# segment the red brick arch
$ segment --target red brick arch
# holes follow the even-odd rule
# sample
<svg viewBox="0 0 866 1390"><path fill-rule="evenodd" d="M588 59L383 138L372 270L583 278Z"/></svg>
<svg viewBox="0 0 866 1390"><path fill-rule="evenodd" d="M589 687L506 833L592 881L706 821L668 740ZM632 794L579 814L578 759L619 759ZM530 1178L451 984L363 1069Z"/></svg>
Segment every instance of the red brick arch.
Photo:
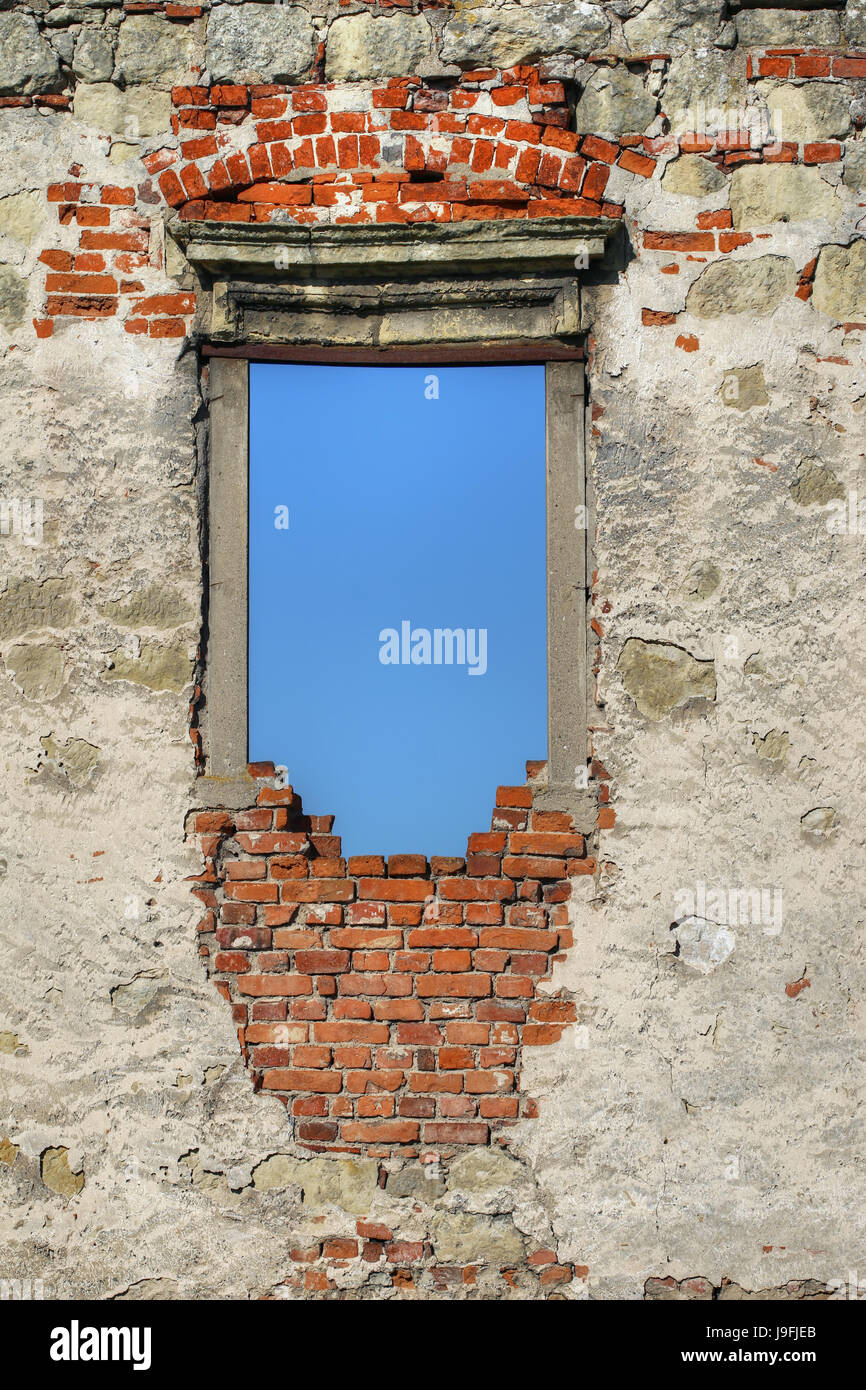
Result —
<svg viewBox="0 0 866 1390"><path fill-rule="evenodd" d="M167 203L185 219L353 223L414 222L569 215L622 217L622 205L606 200L605 191L613 164L648 178L655 168L637 136L619 143L571 131L565 89L558 81L544 81L538 68L488 69L465 73L459 84L434 88L413 77L393 79L384 87L337 87L333 84L190 87L174 88L173 127L179 148L165 146L144 159Z"/></svg>

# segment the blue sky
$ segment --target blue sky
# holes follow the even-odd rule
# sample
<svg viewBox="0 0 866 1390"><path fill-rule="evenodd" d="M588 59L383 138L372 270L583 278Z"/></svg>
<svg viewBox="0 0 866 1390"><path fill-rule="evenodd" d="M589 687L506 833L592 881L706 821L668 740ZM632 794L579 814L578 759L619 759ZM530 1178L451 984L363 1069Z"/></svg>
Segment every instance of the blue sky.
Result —
<svg viewBox="0 0 866 1390"><path fill-rule="evenodd" d="M468 833L488 828L497 784L523 783L525 759L546 757L546 654L544 369L541 365L394 367L252 364L250 374L249 756L285 765L308 814L335 814L344 854L465 854Z"/></svg>

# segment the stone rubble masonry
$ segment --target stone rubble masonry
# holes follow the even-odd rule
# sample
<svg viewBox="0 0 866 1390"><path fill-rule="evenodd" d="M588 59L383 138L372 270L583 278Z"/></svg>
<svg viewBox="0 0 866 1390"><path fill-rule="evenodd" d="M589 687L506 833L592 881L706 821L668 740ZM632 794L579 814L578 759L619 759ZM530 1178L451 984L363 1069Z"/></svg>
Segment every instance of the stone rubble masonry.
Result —
<svg viewBox="0 0 866 1390"><path fill-rule="evenodd" d="M578 132L567 86L543 65L469 70L431 85L418 77L391 78L381 84L289 83L188 85L172 87L171 134L142 158L148 177L134 187L89 183L82 165L71 165L68 180L47 189L61 226L72 230L76 243L46 247L39 260L46 268L44 309L33 322L37 336L50 336L56 319L121 317L126 332L153 338L182 338L190 331L196 306L195 284L179 289L166 272L161 238L152 231L166 213L184 220L318 224L416 223L574 215L622 218L623 182L653 180L659 163L685 156L703 159L726 180L744 165L798 166L805 169L856 161L862 138L795 141L754 129L609 136ZM838 80L856 93L855 110L866 94L866 53L792 48L743 53L747 79L824 84ZM732 254L754 242L754 232L737 229L728 208L695 211L693 226L639 234L641 250L678 253L699 261ZM679 312L644 306L645 327L675 326ZM0 105L69 104L63 95L0 97ZM809 267L798 267L797 296L808 299L812 289ZM665 67L667 56L647 55L629 68ZM696 351L698 339L686 334L677 344ZM610 71L617 59L605 56L596 71ZM659 266L664 275L678 274L678 263ZM668 123L662 97L659 120Z"/></svg>
<svg viewBox="0 0 866 1390"><path fill-rule="evenodd" d="M291 1297L294 1290L310 1295L339 1295L340 1279L355 1264L366 1265L401 1290L435 1294L478 1289L485 1297L504 1298L517 1291L525 1298L546 1298L552 1290L573 1284L581 1286L590 1272L587 1266L561 1262L554 1249L541 1246L531 1251L518 1265L502 1265L483 1279L484 1267L478 1263L461 1264L440 1262L430 1239L399 1239L385 1223L367 1220L356 1221L356 1237L329 1236L289 1251L293 1269L269 1295L270 1300Z"/></svg>
<svg viewBox="0 0 866 1390"><path fill-rule="evenodd" d="M470 834L465 858L426 857L419 854L343 858L331 816L305 815L294 789L275 786L272 764L251 764L249 772L263 782L254 809L193 811L189 828L198 837L206 867L192 889L207 910L198 927L200 950L221 994L231 1005L241 1049L256 1088L278 1096L289 1108L300 1145L333 1153L418 1154L418 1145L446 1148L490 1143L491 1136L519 1118L536 1116L536 1104L519 1090L522 1048L554 1043L577 1017L575 1004L548 990L553 967L572 943L568 907L574 877L595 874L596 862L566 813L534 808L533 781L545 764L529 764L527 786L498 788L490 832Z"/></svg>

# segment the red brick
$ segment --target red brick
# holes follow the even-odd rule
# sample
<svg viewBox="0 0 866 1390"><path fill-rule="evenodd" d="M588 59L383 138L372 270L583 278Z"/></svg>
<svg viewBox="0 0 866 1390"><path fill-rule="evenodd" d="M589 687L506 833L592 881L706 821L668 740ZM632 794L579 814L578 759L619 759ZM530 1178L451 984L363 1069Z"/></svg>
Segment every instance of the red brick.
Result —
<svg viewBox="0 0 866 1390"><path fill-rule="evenodd" d="M839 161L842 156L841 146L835 141L807 143L804 147L804 163L808 165L812 164L829 163Z"/></svg>
<svg viewBox="0 0 866 1390"><path fill-rule="evenodd" d="M339 990L341 995L349 995L380 996L387 993L384 975L378 973L368 974L360 973L342 974L339 981Z"/></svg>
<svg viewBox="0 0 866 1390"><path fill-rule="evenodd" d="M266 182L256 183L240 192L237 199L241 202L265 203L281 205L303 206L311 204L313 197L313 189L309 184L295 183L289 184L283 183Z"/></svg>
<svg viewBox="0 0 866 1390"><path fill-rule="evenodd" d="M116 205L133 206L135 202L135 189L131 187L123 187L111 185L101 187L100 202L106 205Z"/></svg>
<svg viewBox="0 0 866 1390"><path fill-rule="evenodd" d="M480 943L483 947L498 948L506 950L533 950L548 951L554 949L558 943L557 933L527 928L504 927L500 928L494 927L480 930Z"/></svg>
<svg viewBox="0 0 866 1390"><path fill-rule="evenodd" d="M446 950L433 951L432 962L433 971L463 971L471 968L471 952L467 950Z"/></svg>
<svg viewBox="0 0 866 1390"><path fill-rule="evenodd" d="M226 863L226 872L228 880L256 880L266 878L268 865L265 860L251 861L238 860Z"/></svg>
<svg viewBox="0 0 866 1390"><path fill-rule="evenodd" d="M354 896L355 888L354 881L347 879L316 879L300 880L290 879L283 882L281 890L281 897L284 902L304 902L308 903L319 902L349 902Z"/></svg>
<svg viewBox="0 0 866 1390"><path fill-rule="evenodd" d="M48 186L46 196L48 202L77 202L81 194L83 187L82 183L70 182L53 184Z"/></svg>
<svg viewBox="0 0 866 1390"><path fill-rule="evenodd" d="M327 1067L331 1064L331 1050L329 1046L300 1044L294 1048L292 1059L295 1068L312 1068L319 1069Z"/></svg>
<svg viewBox="0 0 866 1390"><path fill-rule="evenodd" d="M346 1090L364 1093L370 1086L392 1092L398 1090L404 1083L406 1074L403 1070L378 1068L352 1071L346 1072Z"/></svg>
<svg viewBox="0 0 866 1390"><path fill-rule="evenodd" d="M508 960L508 953L503 951L484 949L475 951L474 964L477 970L489 973L496 973L504 969Z"/></svg>
<svg viewBox="0 0 866 1390"><path fill-rule="evenodd" d="M547 146L552 146L569 153L573 153L577 150L580 140L579 135L566 129L562 129L549 124L545 129L542 139L542 143Z"/></svg>
<svg viewBox="0 0 866 1390"><path fill-rule="evenodd" d="M528 1023L524 1027L522 1040L525 1045L545 1045L557 1042L562 1034L562 1026L553 1024L540 1024Z"/></svg>
<svg viewBox="0 0 866 1390"><path fill-rule="evenodd" d="M348 969L350 959L349 952L344 950L323 950L299 950L295 956L295 968L305 974L340 973Z"/></svg>
<svg viewBox="0 0 866 1390"><path fill-rule="evenodd" d="M502 870L505 875L512 878L559 879L563 877L566 871L566 863L564 859L539 856L508 855L503 858Z"/></svg>
<svg viewBox="0 0 866 1390"><path fill-rule="evenodd" d="M111 211L108 207L89 205L80 205L76 211L76 220L79 226L86 227L105 227L110 225Z"/></svg>
<svg viewBox="0 0 866 1390"><path fill-rule="evenodd" d="M595 200L601 199L610 177L610 170L608 164L597 162L590 166L582 185L582 194L587 198Z"/></svg>
<svg viewBox="0 0 866 1390"><path fill-rule="evenodd" d="M500 923L503 919L503 909L501 905L492 903L467 903L465 911L467 925L494 925Z"/></svg>
<svg viewBox="0 0 866 1390"><path fill-rule="evenodd" d="M424 1125L423 1142L433 1144L487 1144L489 1137L489 1127L486 1123L474 1122L453 1122L429 1122Z"/></svg>
<svg viewBox="0 0 866 1390"><path fill-rule="evenodd" d="M440 1047L438 1054L438 1064L441 1070L462 1070L474 1067L474 1055L470 1047L463 1046Z"/></svg>
<svg viewBox="0 0 866 1390"><path fill-rule="evenodd" d="M46 290L51 292L56 291L69 291L82 294L116 294L119 286L113 276L95 274L55 273L46 274Z"/></svg>
<svg viewBox="0 0 866 1390"><path fill-rule="evenodd" d="M622 151L617 161L618 165L631 172L646 178L652 177L655 169L655 164L653 160L637 154L627 149Z"/></svg>
<svg viewBox="0 0 866 1390"><path fill-rule="evenodd" d="M214 961L214 968L218 971L223 971L235 973L245 972L250 969L250 958L243 952L237 951L235 952L217 952Z"/></svg>
<svg viewBox="0 0 866 1390"><path fill-rule="evenodd" d="M406 878L393 880L363 877L358 880L358 895L360 899L376 899L387 902L422 902L431 894L431 884L428 880Z"/></svg>
<svg viewBox="0 0 866 1390"><path fill-rule="evenodd" d="M444 927L425 925L408 932L408 946L412 948L417 947L472 947L478 943L478 934L474 931L459 927Z"/></svg>
<svg viewBox="0 0 866 1390"><path fill-rule="evenodd" d="M791 58L779 56L772 57L761 56L758 60L758 74L762 77L775 77L785 79L791 75Z"/></svg>
<svg viewBox="0 0 866 1390"><path fill-rule="evenodd" d="M386 1244L385 1251L386 1258L393 1263L413 1263L423 1259L424 1246L422 1241L412 1242L406 1240L396 1241L392 1240Z"/></svg>
<svg viewBox="0 0 866 1390"><path fill-rule="evenodd" d="M373 1011L375 1019L384 1020L419 1021L424 1019L424 1008L420 1001L410 998L377 1001L373 1007Z"/></svg>
<svg viewBox="0 0 866 1390"><path fill-rule="evenodd" d="M270 830L272 822L272 815L269 809L252 809L238 812L235 817L235 823L236 829L245 832L253 830Z"/></svg>
<svg viewBox="0 0 866 1390"><path fill-rule="evenodd" d="M222 903L220 910L220 920L228 924L242 924L252 925L256 918L256 908L254 904L232 903Z"/></svg>
<svg viewBox="0 0 866 1390"><path fill-rule="evenodd" d="M410 1143L418 1139L420 1128L419 1124L409 1120L399 1119L362 1122L345 1122L342 1127L342 1136L347 1142L378 1143Z"/></svg>
<svg viewBox="0 0 866 1390"><path fill-rule="evenodd" d="M224 890L226 898L242 901L262 903L277 903L279 894L279 888L277 884L250 882L234 882L225 884Z"/></svg>
<svg viewBox="0 0 866 1390"><path fill-rule="evenodd" d="M670 251L715 251L715 238L712 232L699 232L687 233L646 231L643 235L643 244L645 249L656 249Z"/></svg>
<svg viewBox="0 0 866 1390"><path fill-rule="evenodd" d="M173 170L168 169L159 176L158 181L159 186L167 203L172 207L178 207L188 199L184 187Z"/></svg>
<svg viewBox="0 0 866 1390"><path fill-rule="evenodd" d="M457 974L430 974L416 977L417 994L422 998L439 997L481 997L491 995L491 979L489 975L476 973L459 973Z"/></svg>
<svg viewBox="0 0 866 1390"><path fill-rule="evenodd" d="M514 884L507 878L455 878L439 880L439 894L445 901L506 901L514 895ZM421 944L414 941L410 939L410 944Z"/></svg>
<svg viewBox="0 0 866 1390"><path fill-rule="evenodd" d="M191 105L198 106L208 105L210 98L209 89L205 86L200 85L196 86L176 86L171 89L171 96L173 104L178 107Z"/></svg>
<svg viewBox="0 0 866 1390"><path fill-rule="evenodd" d="M517 1097L498 1097L488 1096L481 1099L479 1107L480 1114L483 1119L492 1119L515 1118L518 1114L519 1103Z"/></svg>
<svg viewBox="0 0 866 1390"><path fill-rule="evenodd" d="M847 77L862 78L866 77L866 56L849 57L837 56L833 58L832 70L835 77Z"/></svg>
<svg viewBox="0 0 866 1390"><path fill-rule="evenodd" d="M341 1073L301 1068L280 1068L266 1071L263 1076L262 1085L264 1089L321 1093L338 1093L342 1088L342 1077Z"/></svg>
<svg viewBox="0 0 866 1390"><path fill-rule="evenodd" d="M74 262L72 254L64 251L49 249L41 252L37 260L57 271L72 271ZM224 813L218 813L221 817Z"/></svg>
<svg viewBox="0 0 866 1390"><path fill-rule="evenodd" d="M713 212L702 212L697 215L697 225L699 229L706 230L715 228L720 229L726 229L732 227L732 213L728 208Z"/></svg>
<svg viewBox="0 0 866 1390"><path fill-rule="evenodd" d="M585 135L580 147L581 153L593 160L598 160L609 165L615 163L619 154L619 146L595 135Z"/></svg>
<svg viewBox="0 0 866 1390"><path fill-rule="evenodd" d="M296 974L284 975L257 974L244 976L239 985L240 993L261 996L291 996L312 994L312 978Z"/></svg>
<svg viewBox="0 0 866 1390"><path fill-rule="evenodd" d="M771 163L796 163L799 155L799 147L796 142L776 142L775 146L765 146L763 153L764 162Z"/></svg>
<svg viewBox="0 0 866 1390"><path fill-rule="evenodd" d="M50 316L72 316L88 318L95 318L113 316L117 311L117 297L77 295L69 295L51 295L47 296L45 312Z"/></svg>
<svg viewBox="0 0 866 1390"><path fill-rule="evenodd" d="M508 1091L514 1089L514 1077L512 1072L507 1070L489 1071L467 1071L464 1075L464 1084L466 1092L472 1094L486 1094L495 1092Z"/></svg>
<svg viewBox="0 0 866 1390"><path fill-rule="evenodd" d="M250 98L247 86L223 84L214 86L211 90L211 102L216 105L227 106L245 106Z"/></svg>
<svg viewBox="0 0 866 1390"><path fill-rule="evenodd" d="M351 876L384 876L385 870L384 858L380 856L366 855L368 856L351 856L348 860L348 871ZM384 921L384 911L381 919Z"/></svg>
<svg viewBox="0 0 866 1390"><path fill-rule="evenodd" d="M488 1043L490 1031L490 1025L472 1022L454 1021L446 1024L446 1035L449 1043L475 1045Z"/></svg>
<svg viewBox="0 0 866 1390"><path fill-rule="evenodd" d="M718 240L718 248L720 252L726 253L752 242L753 238L752 233L732 232L720 232Z"/></svg>
<svg viewBox="0 0 866 1390"><path fill-rule="evenodd" d="M395 854L388 857L388 875L393 876L405 876L409 877L422 876L427 873L427 861L425 856L416 854Z"/></svg>
<svg viewBox="0 0 866 1390"><path fill-rule="evenodd" d="M497 788L495 806L500 807L529 808L532 804L532 791L527 787L520 786L514 787L501 786Z"/></svg>
<svg viewBox="0 0 866 1390"><path fill-rule="evenodd" d="M377 948L388 950L401 947L403 943L403 933L399 931L371 928L359 928L351 927L332 930L330 935L332 945L341 948L351 949Z"/></svg>
<svg viewBox="0 0 866 1390"><path fill-rule="evenodd" d="M802 54L796 56L794 62L794 75L798 77L824 77L830 75L830 55L808 55Z"/></svg>
<svg viewBox="0 0 866 1390"><path fill-rule="evenodd" d="M575 833L543 832L536 829L530 832L515 832L510 839L510 849L513 854L562 855L583 855L585 848L585 841L582 835Z"/></svg>
<svg viewBox="0 0 866 1390"><path fill-rule="evenodd" d="M361 1020L346 1020L348 1021L322 1022L314 1022L314 1035L317 1041L328 1042L347 1042L386 1043L389 1038L389 1029L387 1024L365 1022Z"/></svg>
<svg viewBox="0 0 866 1390"><path fill-rule="evenodd" d="M409 1087L412 1092L423 1094L461 1093L463 1087L463 1078L460 1072L445 1074L430 1071L412 1073L409 1077Z"/></svg>
<svg viewBox="0 0 866 1390"><path fill-rule="evenodd" d="M500 832L486 832L480 833L476 832L469 836L468 845L469 852L501 852L506 848L507 836Z"/></svg>

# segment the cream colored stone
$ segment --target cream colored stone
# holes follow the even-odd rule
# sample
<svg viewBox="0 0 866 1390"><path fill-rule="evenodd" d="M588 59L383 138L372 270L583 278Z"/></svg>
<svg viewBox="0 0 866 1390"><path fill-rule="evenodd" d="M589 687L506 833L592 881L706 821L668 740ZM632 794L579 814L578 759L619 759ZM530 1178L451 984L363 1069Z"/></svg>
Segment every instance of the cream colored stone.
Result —
<svg viewBox="0 0 866 1390"><path fill-rule="evenodd" d="M46 1187L58 1194L70 1198L80 1193L85 1184L85 1176L83 1171L73 1172L69 1165L69 1152L67 1147L47 1148L41 1156L41 1172L42 1180Z"/></svg>
<svg viewBox="0 0 866 1390"><path fill-rule="evenodd" d="M739 230L766 227L778 222L799 222L825 220L835 224L842 210L841 201L817 168L788 164L746 164L738 167L732 176L730 198L734 227Z"/></svg>
<svg viewBox="0 0 866 1390"><path fill-rule="evenodd" d="M118 625L134 629L149 628L161 630L178 627L195 619L196 614L191 605L175 587L161 580L152 582L130 592L127 596L103 602L98 610Z"/></svg>
<svg viewBox="0 0 866 1390"><path fill-rule="evenodd" d="M459 1L445 26L442 53L443 62L475 67L489 65L506 67L557 52L586 55L605 46L610 32L609 21L601 5L552 2L537 0L531 5L507 4L497 8Z"/></svg>
<svg viewBox="0 0 866 1390"><path fill-rule="evenodd" d="M850 107L853 93L848 85L828 82L811 82L800 85L785 83L762 82L757 85L770 113L772 133L778 141L802 143L844 138L851 129Z"/></svg>
<svg viewBox="0 0 866 1390"><path fill-rule="evenodd" d="M442 1263L468 1264L478 1262L501 1267L519 1264L524 1257L525 1249L523 1238L509 1218L447 1211L439 1211L431 1223L431 1236L436 1259Z"/></svg>
<svg viewBox="0 0 866 1390"><path fill-rule="evenodd" d="M167 87L181 83L189 74L196 57L195 26L168 23L162 16L134 14L125 17L120 27L115 62L117 73L125 85L154 82Z"/></svg>
<svg viewBox="0 0 866 1390"><path fill-rule="evenodd" d="M0 596L0 640L44 629L64 629L72 624L75 614L75 607L66 581L59 578L50 578L43 581L11 578Z"/></svg>
<svg viewBox="0 0 866 1390"><path fill-rule="evenodd" d="M763 364L759 363L751 366L726 370L718 394L725 406L744 412L769 403L764 376Z"/></svg>
<svg viewBox="0 0 866 1390"><path fill-rule="evenodd" d="M843 182L856 193L866 189L866 138L861 137L858 141L849 141L846 145L844 155L844 161Z"/></svg>
<svg viewBox="0 0 866 1390"><path fill-rule="evenodd" d="M831 500L844 498L846 494L844 486L832 470L814 459L803 459L798 467L797 477L790 487L792 498L800 506L826 505Z"/></svg>
<svg viewBox="0 0 866 1390"><path fill-rule="evenodd" d="M720 585L722 576L719 567L711 560L697 560L690 567L682 586L683 596L690 601L703 601L712 596Z"/></svg>
<svg viewBox="0 0 866 1390"><path fill-rule="evenodd" d="M754 318L770 314L786 299L793 298L797 282L793 262L785 257L767 255L749 260L727 260L712 263L696 279L687 295L686 306L689 312L702 319L712 319L727 315L750 313Z"/></svg>
<svg viewBox="0 0 866 1390"><path fill-rule="evenodd" d="M20 192L0 199L0 234L8 235L25 245L31 244L44 219L44 205L42 200L37 194L30 192Z"/></svg>
<svg viewBox="0 0 866 1390"><path fill-rule="evenodd" d="M329 81L341 82L418 73L429 70L435 58L430 27L424 15L394 14L377 18L365 13L336 19L329 32L326 53L326 75Z"/></svg>
<svg viewBox="0 0 866 1390"><path fill-rule="evenodd" d="M648 90L639 74L630 72L624 65L611 68L601 67L592 75L584 88L576 107L575 126L576 131L617 138L627 133L642 133L654 120L658 107L657 99Z"/></svg>
<svg viewBox="0 0 866 1390"><path fill-rule="evenodd" d="M27 700L37 701L51 699L58 694L62 686L65 664L62 649L52 644L31 644L16 644L5 651L5 666Z"/></svg>
<svg viewBox="0 0 866 1390"><path fill-rule="evenodd" d="M25 318L28 298L27 279L9 265L0 265L0 323L10 333L19 328Z"/></svg>
<svg viewBox="0 0 866 1390"><path fill-rule="evenodd" d="M791 746L790 736L787 732L773 729L763 736L753 733L753 744L758 757L769 762L783 764L787 761Z"/></svg>
<svg viewBox="0 0 866 1390"><path fill-rule="evenodd" d="M682 155L668 164L662 179L663 192L696 198L706 198L725 187L726 181L724 173L714 165L700 155Z"/></svg>
<svg viewBox="0 0 866 1390"><path fill-rule="evenodd" d="M134 657L120 647L109 654L112 665L102 673L105 681L121 680L144 686L155 691L170 691L178 693L191 681L193 664L187 653L186 642L164 647L156 643L142 643L139 657Z"/></svg>
<svg viewBox="0 0 866 1390"><path fill-rule="evenodd" d="M713 660L698 660L681 648L664 642L650 642L630 637L624 645L617 664L625 688L643 715L653 720L663 719L675 708L696 699L715 700L716 682Z"/></svg>
<svg viewBox="0 0 866 1390"><path fill-rule="evenodd" d="M860 238L848 246L826 245L820 252L814 278L812 302L817 310L838 321L863 321L866 317L866 239Z"/></svg>
<svg viewBox="0 0 866 1390"><path fill-rule="evenodd" d="M75 117L89 127L108 134L124 136L127 144L155 134L170 134L171 99L170 92L144 86L134 86L123 91L109 83L84 84L78 83L73 100L73 110Z"/></svg>
<svg viewBox="0 0 866 1390"><path fill-rule="evenodd" d="M0 1162L8 1166L12 1166L19 1151L19 1147L15 1145L6 1137L0 1137Z"/></svg>

